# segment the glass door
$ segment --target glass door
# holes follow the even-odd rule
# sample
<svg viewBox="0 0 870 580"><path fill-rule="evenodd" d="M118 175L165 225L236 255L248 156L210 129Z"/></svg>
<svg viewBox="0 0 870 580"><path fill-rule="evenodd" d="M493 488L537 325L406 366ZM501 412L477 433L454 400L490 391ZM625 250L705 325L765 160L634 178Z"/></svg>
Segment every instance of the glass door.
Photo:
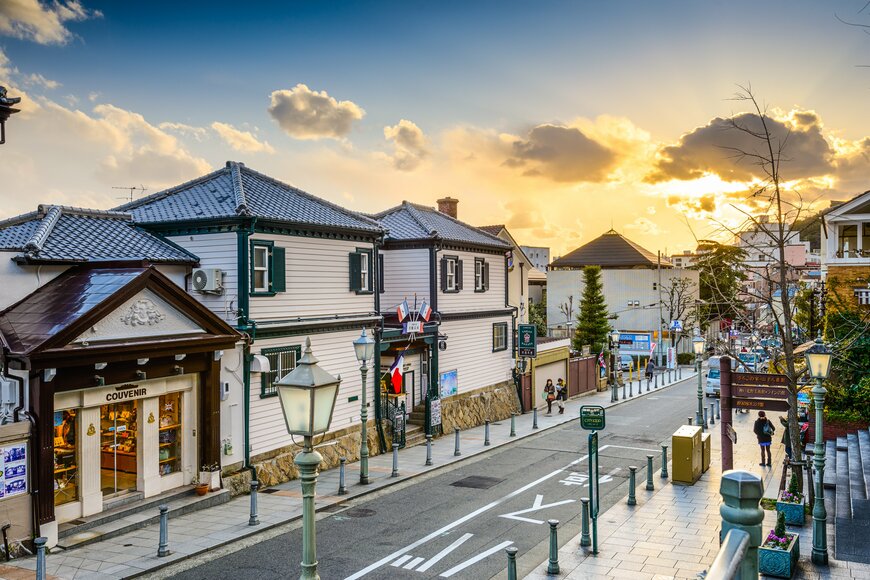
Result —
<svg viewBox="0 0 870 580"><path fill-rule="evenodd" d="M137 490L137 414L136 401L103 405L101 409L101 487L104 497L111 497Z"/></svg>

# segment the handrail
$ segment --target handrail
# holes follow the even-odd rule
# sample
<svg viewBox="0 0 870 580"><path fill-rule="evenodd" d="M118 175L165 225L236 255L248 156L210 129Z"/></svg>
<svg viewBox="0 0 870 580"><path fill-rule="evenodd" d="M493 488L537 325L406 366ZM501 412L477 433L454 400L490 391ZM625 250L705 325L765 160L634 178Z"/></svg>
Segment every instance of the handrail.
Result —
<svg viewBox="0 0 870 580"><path fill-rule="evenodd" d="M737 529L731 529L727 533L718 553L707 573L702 572L699 576L708 580L740 580L740 565L746 555L749 545L749 534L745 531Z"/></svg>

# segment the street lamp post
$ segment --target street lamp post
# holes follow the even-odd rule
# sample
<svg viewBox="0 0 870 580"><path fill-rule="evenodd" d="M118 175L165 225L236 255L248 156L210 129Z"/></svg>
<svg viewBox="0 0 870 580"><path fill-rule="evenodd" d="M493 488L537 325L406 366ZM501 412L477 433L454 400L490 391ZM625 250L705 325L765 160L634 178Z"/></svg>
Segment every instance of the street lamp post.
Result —
<svg viewBox="0 0 870 580"><path fill-rule="evenodd" d="M360 473L360 484L370 484L369 476L368 465L369 452L367 440L367 362L374 356L375 341L370 338L365 328L364 328L361 335L353 344L357 360L361 363L360 369L362 382L360 419L361 423Z"/></svg>
<svg viewBox="0 0 870 580"><path fill-rule="evenodd" d="M831 366L832 354L818 337L814 345L805 352L805 356L809 375L816 380L816 385L812 390L815 404L816 420L816 434L813 455L813 461L816 473L814 506L812 515L813 519L813 540L811 560L815 563L824 565L828 563L828 555L826 537L826 510L824 502L824 487L823 482L825 462L825 448L823 438L823 412L826 390L823 385L823 381L828 378Z"/></svg>
<svg viewBox="0 0 870 580"><path fill-rule="evenodd" d="M705 344L704 338L699 335L693 338L693 347L695 355L698 384L697 390L698 408L696 420L696 424L702 427L702 431L706 429L703 417L703 392L701 366L701 356L704 352Z"/></svg>
<svg viewBox="0 0 870 580"><path fill-rule="evenodd" d="M618 364L620 364L618 356L618 350L620 334L617 329L613 329L610 334L612 354L611 374L612 400L614 402L619 400L617 374L616 370Z"/></svg>
<svg viewBox="0 0 870 580"><path fill-rule="evenodd" d="M300 470L303 504L303 538L301 570L300 579L305 580L320 580L317 570L315 516L314 497L319 465L323 458L313 447L313 436L327 431L330 425L341 380L320 368L312 352L310 339L306 339L305 350L295 369L275 383L289 435L300 435L304 437L303 451L296 455L294 461Z"/></svg>

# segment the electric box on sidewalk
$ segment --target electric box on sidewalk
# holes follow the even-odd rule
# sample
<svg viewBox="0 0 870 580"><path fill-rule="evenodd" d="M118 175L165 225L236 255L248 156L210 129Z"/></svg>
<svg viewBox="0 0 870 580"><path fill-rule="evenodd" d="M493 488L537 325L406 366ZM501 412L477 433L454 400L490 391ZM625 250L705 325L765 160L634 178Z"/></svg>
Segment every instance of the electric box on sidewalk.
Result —
<svg viewBox="0 0 870 580"><path fill-rule="evenodd" d="M672 483L692 485L700 478L702 465L701 427L685 425L679 428L672 436Z"/></svg>
<svg viewBox="0 0 870 580"><path fill-rule="evenodd" d="M710 433L703 433L701 437L702 455L702 473L705 473L709 470L711 462L711 437Z"/></svg>

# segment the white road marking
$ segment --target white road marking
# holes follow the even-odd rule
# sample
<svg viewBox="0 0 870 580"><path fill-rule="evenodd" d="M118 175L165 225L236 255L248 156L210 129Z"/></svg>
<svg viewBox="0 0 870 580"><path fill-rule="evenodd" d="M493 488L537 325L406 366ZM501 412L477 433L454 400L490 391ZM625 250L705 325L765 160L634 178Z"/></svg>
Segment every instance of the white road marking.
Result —
<svg viewBox="0 0 870 580"><path fill-rule="evenodd" d="M513 544L513 541L505 541L481 553L474 557L451 568L440 575L441 577L448 578L455 574L495 553Z"/></svg>
<svg viewBox="0 0 870 580"><path fill-rule="evenodd" d="M577 501L573 499L564 500L549 504L543 504L543 494L537 494L532 507L506 514L500 515L499 517L521 521L536 524L543 524L543 521L518 516L522 514L570 503Z"/></svg>
<svg viewBox="0 0 870 580"><path fill-rule="evenodd" d="M471 533L467 533L439 552L429 560L417 569L417 572L424 572L433 566L473 536Z"/></svg>
<svg viewBox="0 0 870 580"><path fill-rule="evenodd" d="M402 568L406 569L413 570L415 566L416 566L426 558L423 557L417 557L412 560Z"/></svg>
<svg viewBox="0 0 870 580"><path fill-rule="evenodd" d="M410 555L403 555L392 563L391 565L395 567L401 567L404 563L412 558L412 556Z"/></svg>

